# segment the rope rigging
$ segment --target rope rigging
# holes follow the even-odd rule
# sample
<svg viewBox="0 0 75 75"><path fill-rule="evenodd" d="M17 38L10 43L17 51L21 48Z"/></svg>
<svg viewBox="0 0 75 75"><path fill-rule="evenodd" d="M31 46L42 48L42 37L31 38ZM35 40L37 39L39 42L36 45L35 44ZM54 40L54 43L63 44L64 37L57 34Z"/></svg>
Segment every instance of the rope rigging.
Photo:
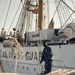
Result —
<svg viewBox="0 0 75 75"><path fill-rule="evenodd" d="M12 26L15 19L20 7L21 3L20 1L20 3L15 14L10 26L7 33L9 33L10 30ZM22 1L23 0L21 0L21 1Z"/></svg>
<svg viewBox="0 0 75 75"><path fill-rule="evenodd" d="M11 1L13 0L10 0L8 8L5 19L4 23L3 28L5 28L5 26L8 15L11 4Z"/></svg>
<svg viewBox="0 0 75 75"><path fill-rule="evenodd" d="M60 3L58 3L54 14L52 18L53 19L55 15L56 11L57 11L59 19L61 26L62 27L70 23L73 19L72 14L75 13L75 11L69 6L65 3L65 0L56 0Z"/></svg>
<svg viewBox="0 0 75 75"><path fill-rule="evenodd" d="M74 13L72 13L65 22L61 28L65 26L64 25L68 22L70 18L73 14Z"/></svg>
<svg viewBox="0 0 75 75"><path fill-rule="evenodd" d="M64 23L62 27L66 26L64 25L68 23L67 22L69 23L69 20L71 23L73 19L72 15L75 14L75 11L69 6L62 0L62 1L68 8L69 9L70 9L69 13L71 11L73 13L69 14L67 11L68 15L68 17ZM72 20L71 21L71 19L72 19Z"/></svg>
<svg viewBox="0 0 75 75"><path fill-rule="evenodd" d="M19 32L22 36L22 33L24 30L23 31L24 27L25 21L24 23L26 16L26 7L25 3L26 5L26 0L24 2L20 13L19 16L17 23L15 27L16 29L16 33Z"/></svg>
<svg viewBox="0 0 75 75"><path fill-rule="evenodd" d="M63 31L72 24L75 20L74 18L73 21L67 26L63 29L61 30ZM59 31L59 33L60 33L60 32Z"/></svg>
<svg viewBox="0 0 75 75"><path fill-rule="evenodd" d="M61 0L72 12L75 13L75 11L68 5L62 0Z"/></svg>

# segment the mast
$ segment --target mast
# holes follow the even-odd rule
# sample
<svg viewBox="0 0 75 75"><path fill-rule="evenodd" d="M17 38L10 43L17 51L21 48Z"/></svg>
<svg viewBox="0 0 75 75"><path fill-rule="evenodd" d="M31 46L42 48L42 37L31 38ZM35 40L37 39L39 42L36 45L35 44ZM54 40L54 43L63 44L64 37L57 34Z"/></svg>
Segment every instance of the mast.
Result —
<svg viewBox="0 0 75 75"><path fill-rule="evenodd" d="M38 15L38 31L39 29L42 30L43 28L43 0L39 0L39 4Z"/></svg>

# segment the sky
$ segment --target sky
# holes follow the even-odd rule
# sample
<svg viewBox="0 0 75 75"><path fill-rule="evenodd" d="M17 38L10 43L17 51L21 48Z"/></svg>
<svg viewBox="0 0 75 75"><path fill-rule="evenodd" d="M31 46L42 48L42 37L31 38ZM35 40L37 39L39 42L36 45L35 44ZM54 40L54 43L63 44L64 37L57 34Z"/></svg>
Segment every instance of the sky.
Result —
<svg viewBox="0 0 75 75"><path fill-rule="evenodd" d="M10 1L10 0L0 0L0 32L2 27L3 29L4 24L6 26L4 27L7 32L11 24L15 14L17 10L20 3L20 0L11 0L10 8L9 9L8 15L6 20L5 20L8 8ZM51 7L50 16L50 20L52 18L53 14L53 13L55 10L56 9L54 4L55 4L54 0L49 0L50 7L49 5L50 9ZM18 19L19 15L23 2L22 2L20 6L19 10L13 22L11 29L15 27ZM59 21L54 22L58 24L54 26L56 27L54 28L59 28L60 27L59 22ZM71 0L66 0L69 4L69 5L73 6L74 5L70 4ZM34 1L36 0L32 0ZM74 0L74 2L75 2L75 1ZM57 17L56 18L57 20Z"/></svg>
<svg viewBox="0 0 75 75"><path fill-rule="evenodd" d="M20 3L20 0L11 0L11 4L9 10L8 15L6 21L5 20L8 8L10 1L10 0L0 0L0 31L2 27L3 28L5 22L5 27L4 27L7 32L8 30L8 29L11 24L15 14L17 10ZM12 25L14 27L15 27L17 20L19 15L18 15L20 12L22 4L21 5L18 12Z"/></svg>

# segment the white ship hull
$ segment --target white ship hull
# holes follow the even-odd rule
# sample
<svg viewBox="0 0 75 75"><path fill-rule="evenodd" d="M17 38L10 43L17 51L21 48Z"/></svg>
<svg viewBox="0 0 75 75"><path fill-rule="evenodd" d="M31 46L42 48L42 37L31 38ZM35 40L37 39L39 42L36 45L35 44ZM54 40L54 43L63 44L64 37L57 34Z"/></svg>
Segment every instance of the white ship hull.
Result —
<svg viewBox="0 0 75 75"><path fill-rule="evenodd" d="M6 45L6 47L3 47L3 49L1 43L0 46L0 60L3 72L15 72L23 74L37 75L44 71L44 63L40 64L39 61L40 63L41 54L43 50L43 46L38 46L37 45L41 45L42 42L45 41L52 43L63 43L62 45L52 45L50 46L52 49L54 57L53 62L52 70L55 70L59 68L66 68L75 69L75 44L64 44L66 40L66 42L70 40L71 38L75 38L75 22L74 15L75 11L67 5L70 5L68 4L63 0L61 0L59 3L59 0L57 0L55 10L54 8L55 12L53 13L52 14L52 19L49 16L49 8L48 6L45 7L45 5L50 5L48 2L49 1L42 0L38 0L34 1L30 0L21 0L20 4L23 4L21 8L21 11L19 15L18 14L18 19L16 23L17 23L15 27L14 29L13 27L14 34L6 36L5 29L4 31L5 25L6 22L5 22L4 23L3 28L1 32L1 42L4 43L3 45ZM8 29L8 32L11 28L16 16L18 11L20 7L19 5L18 9L15 14L13 18L10 26L8 26L6 27L10 27ZM58 21L60 21L61 29L54 29L56 23L56 25L58 25ZM22 57L20 56L20 57L18 60L14 55L17 50L17 54L19 55L22 55ZM8 20L6 20L8 17L9 9L11 5L11 1L6 15L5 21ZM22 48L22 43L26 43L24 44L27 45L29 44L30 46ZM5 41L5 43L4 42L5 39L9 40L9 43ZM53 20L57 19L55 23ZM33 48L34 43L36 46L34 47ZM56 16L57 12L59 14ZM46 21L45 23L45 19L46 17ZM9 46L8 48L7 46L8 44ZM17 38L12 38L15 37ZM75 43L75 41L73 42L74 43ZM62 6L62 10L61 8ZM49 20L51 19L51 21ZM7 24L9 25L9 23ZM24 50L24 54L23 52ZM50 24L49 22L50 21Z"/></svg>
<svg viewBox="0 0 75 75"><path fill-rule="evenodd" d="M36 75L40 73L45 69L43 68L42 70L42 65L44 66L44 63L41 65L40 63L39 65L39 61L41 56L41 52L43 49L42 45L41 47L24 47L24 53L22 59L17 59L17 60L11 56L11 48L5 48L5 49L0 51L0 58L3 72L15 72L23 74L27 74ZM75 59L74 61L75 55L75 44L68 44L64 45L57 45L49 46L52 48L54 57L53 65L52 70L55 70L59 68L69 68L67 69L71 68L69 69L75 69Z"/></svg>

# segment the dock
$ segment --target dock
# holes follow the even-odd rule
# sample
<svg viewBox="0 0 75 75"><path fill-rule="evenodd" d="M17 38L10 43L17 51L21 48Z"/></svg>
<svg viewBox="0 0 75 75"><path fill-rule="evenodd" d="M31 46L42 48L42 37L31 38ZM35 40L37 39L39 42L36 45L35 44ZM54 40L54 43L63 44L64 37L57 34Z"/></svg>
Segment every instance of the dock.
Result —
<svg viewBox="0 0 75 75"><path fill-rule="evenodd" d="M57 70L56 70L50 73L46 74L47 75L75 75L75 69L59 69Z"/></svg>

